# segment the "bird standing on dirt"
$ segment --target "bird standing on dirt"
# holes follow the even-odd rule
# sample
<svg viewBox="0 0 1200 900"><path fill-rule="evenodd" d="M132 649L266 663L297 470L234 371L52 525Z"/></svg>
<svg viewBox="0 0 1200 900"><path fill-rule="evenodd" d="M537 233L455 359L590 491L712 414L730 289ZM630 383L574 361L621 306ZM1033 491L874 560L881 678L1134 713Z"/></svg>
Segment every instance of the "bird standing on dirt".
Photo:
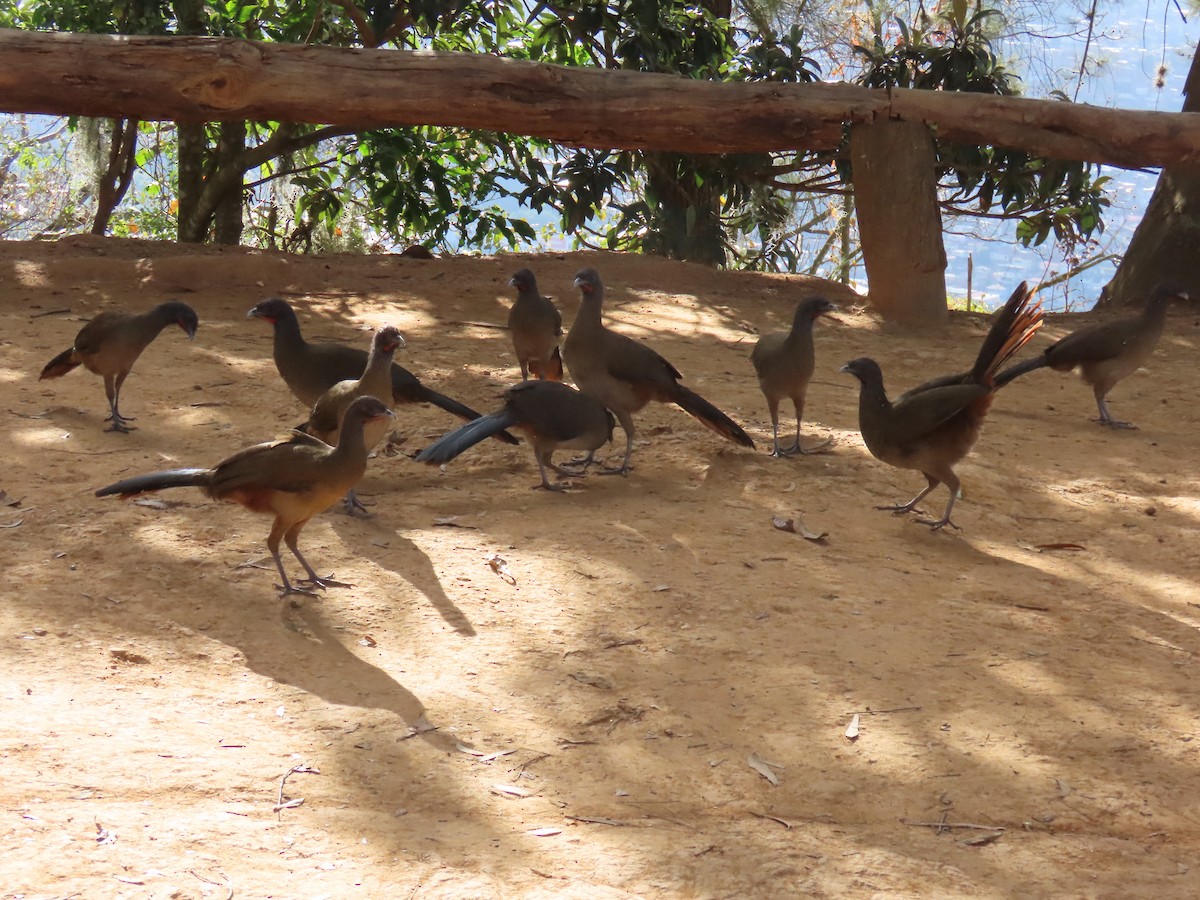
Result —
<svg viewBox="0 0 1200 900"><path fill-rule="evenodd" d="M103 377L110 413L105 419L113 424L105 431L126 433L133 429L127 423L134 418L121 416L119 409L119 396L123 383L139 356L164 328L174 323L184 330L190 340L194 339L198 324L197 314L191 307L181 301L167 301L142 314L111 311L102 312L86 324L78 333L72 346L47 363L39 375L39 380L61 377L82 364L88 370Z"/></svg>
<svg viewBox="0 0 1200 900"><path fill-rule="evenodd" d="M835 306L824 297L811 297L801 302L796 309L790 331L769 333L760 338L752 351L751 360L757 374L760 387L767 401L773 428L773 449L771 456L779 457L808 453L801 445L800 432L808 385L815 370L815 352L813 338L814 322L822 315L836 310ZM790 398L794 406L796 421L796 435L794 445L781 449L779 439L779 404L784 397Z"/></svg>
<svg viewBox="0 0 1200 900"><path fill-rule="evenodd" d="M1042 325L1041 305L1030 306L1032 293L1023 282L998 312L978 354L974 367L969 372L932 379L906 392L893 403L887 398L880 368L874 360L859 357L842 367L860 380L859 423L864 442L872 455L893 467L918 470L925 475L928 485L908 503L877 507L907 514L940 483L945 483L951 494L943 515L939 520L918 519L936 530L948 525L956 527L950 517L961 484L952 467L965 457L977 439L996 390L996 371L1030 339Z"/></svg>
<svg viewBox="0 0 1200 900"><path fill-rule="evenodd" d="M563 332L561 314L551 299L540 294L534 274L527 268L521 268L513 275L508 283L517 289L517 296L510 310L507 325L524 382L532 372L535 378L563 381L563 362L558 342Z"/></svg>
<svg viewBox="0 0 1200 900"><path fill-rule="evenodd" d="M282 580L282 596L294 593L313 594L310 590L294 587L287 577L278 547L282 538L306 572L307 578L299 582L317 588L350 585L319 577L300 553L297 543L300 531L313 516L323 511L352 489L366 471L367 449L364 439L364 426L393 415L385 404L373 396L355 398L345 413L337 446L332 447L312 436L295 431L281 439L249 447L225 459L212 468L175 469L133 477L96 490L96 496L120 495L122 499L162 489L190 486L199 487L212 499L236 502L253 511L272 514L275 518L266 542Z"/></svg>
<svg viewBox="0 0 1200 900"><path fill-rule="evenodd" d="M652 401L676 404L716 433L745 447L754 448L754 443L741 427L720 410L692 390L678 383L682 374L664 358L646 345L606 328L602 320L604 286L597 272L589 268L578 272L574 283L581 291L580 309L563 345L566 364L579 389L593 397L615 414L627 436L623 464L611 472L622 475L629 471L635 431L632 415Z"/></svg>
<svg viewBox="0 0 1200 900"><path fill-rule="evenodd" d="M296 314L290 304L279 298L268 298L250 310L246 316L265 320L274 327L273 357L278 371L292 393L309 409L330 387L341 381L358 379L364 372L368 355L363 349L335 343L310 343L303 338ZM427 387L410 371L393 362L390 370L391 394L396 404L430 403L467 421L477 418L479 414L469 407ZM507 443L518 443L511 435L502 434L497 438Z"/></svg>
<svg viewBox="0 0 1200 900"><path fill-rule="evenodd" d="M301 429L330 445L336 445L344 416L351 403L360 396L373 396L382 400L391 409L391 370L393 354L406 343L400 333L394 326L385 326L375 333L365 369L360 378L338 382L327 390L314 404L308 421ZM387 431L388 421L386 417L381 417L364 427L364 440L368 453L376 447ZM353 488L345 496L346 514L366 513L366 508L358 499Z"/></svg>
<svg viewBox="0 0 1200 900"><path fill-rule="evenodd" d="M1046 348L1041 355L1013 366L996 377L998 387L1025 373L1045 366L1065 373L1077 368L1083 381L1092 386L1099 413L1098 423L1113 428L1136 428L1131 422L1114 420L1106 405L1106 395L1120 381L1138 369L1150 358L1164 330L1167 310L1172 299L1188 300L1189 296L1178 284L1161 283L1154 288L1141 313L1087 326L1068 335Z"/></svg>
<svg viewBox="0 0 1200 900"><path fill-rule="evenodd" d="M564 486L548 481L546 468L569 477L577 474L553 463L552 456L557 449L587 450L590 454L610 440L614 423L612 414L593 398L558 381L525 381L507 390L502 410L481 417L444 436L416 456L417 461L438 464L450 461L472 446L503 429L513 427L523 432L532 444L541 476L541 487L551 491L563 491Z"/></svg>

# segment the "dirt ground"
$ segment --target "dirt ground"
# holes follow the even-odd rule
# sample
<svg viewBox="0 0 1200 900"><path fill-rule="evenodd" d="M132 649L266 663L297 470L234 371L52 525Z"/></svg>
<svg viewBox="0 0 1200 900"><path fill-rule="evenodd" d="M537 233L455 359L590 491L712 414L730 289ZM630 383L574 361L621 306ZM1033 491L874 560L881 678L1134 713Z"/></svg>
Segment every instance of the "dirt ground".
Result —
<svg viewBox="0 0 1200 900"><path fill-rule="evenodd" d="M878 358L894 394L927 376L968 367L987 320L962 313L937 334L890 333L849 294L813 279L720 272L652 259L593 254L475 259L311 258L74 237L51 245L0 244L3 600L0 610L0 896L7 898L984 897L1200 897L1197 561L1197 314L1177 309L1152 364L1115 389L1112 410L1142 427L1117 434L1096 426L1090 391L1076 379L1041 370L1003 392L962 475L961 532L938 533L871 507L915 494L922 479L870 459L856 432L857 383L837 369L860 354ZM295 303L308 337L368 344L370 327L394 322L409 340L399 360L433 387L487 412L518 374L504 330L510 273L529 264L571 322L577 305L573 273L593 264L609 284L609 322L655 347L760 442L757 454L723 442L678 409L656 405L639 414L634 471L626 478L589 476L563 496L530 489L538 478L530 450L486 442L439 470L408 458L457 422L435 407L398 409L399 454L373 459L359 491L375 513L368 521L329 511L310 523L300 543L314 566L355 584L292 607L274 592L265 518L177 489L150 506L93 497L94 488L140 471L210 463L304 419L271 363L269 326L244 314L269 294ZM818 326L818 373L810 392L806 441L833 438L831 453L781 461L769 458L770 421L747 359L757 332L786 327L798 299L826 289L844 310ZM102 383L84 370L39 384L38 370L103 308L142 309L172 297L194 305L202 321L195 343L170 328L146 351L126 385L121 410L139 419L132 435L105 433ZM772 527L777 516L829 533L821 544ZM1086 317L1053 319L1044 332L1057 337Z"/></svg>

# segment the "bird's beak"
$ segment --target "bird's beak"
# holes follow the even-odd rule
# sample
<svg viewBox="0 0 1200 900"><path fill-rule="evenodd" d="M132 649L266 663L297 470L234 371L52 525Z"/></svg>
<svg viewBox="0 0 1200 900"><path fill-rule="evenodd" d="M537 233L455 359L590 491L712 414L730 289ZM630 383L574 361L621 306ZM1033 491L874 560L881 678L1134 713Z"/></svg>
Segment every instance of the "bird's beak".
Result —
<svg viewBox="0 0 1200 900"><path fill-rule="evenodd" d="M247 311L246 317L249 318L264 317L262 313L257 306Z"/></svg>
<svg viewBox="0 0 1200 900"><path fill-rule="evenodd" d="M851 373L851 369L849 364L847 363L838 370L843 373Z"/></svg>

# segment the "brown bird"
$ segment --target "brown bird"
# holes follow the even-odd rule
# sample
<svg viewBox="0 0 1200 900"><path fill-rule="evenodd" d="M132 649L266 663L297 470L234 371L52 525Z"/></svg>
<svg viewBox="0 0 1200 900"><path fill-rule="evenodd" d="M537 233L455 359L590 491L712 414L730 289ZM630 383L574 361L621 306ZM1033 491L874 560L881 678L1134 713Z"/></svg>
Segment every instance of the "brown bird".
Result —
<svg viewBox="0 0 1200 900"><path fill-rule="evenodd" d="M813 327L817 318L837 308L824 297L811 297L801 302L795 312L791 331L770 333L761 337L752 351L751 360L757 374L760 387L767 400L773 428L774 448L771 455L777 457L814 452L803 448L799 439L807 389L815 369L815 353L813 341ZM794 445L781 449L779 441L779 405L784 397L790 398L794 406L796 421L796 435Z"/></svg>
<svg viewBox="0 0 1200 900"><path fill-rule="evenodd" d="M310 343L304 339L294 309L281 298L269 298L248 311L247 317L264 319L274 327L273 357L279 373L293 394L309 409L331 387L340 381L357 379L364 373L368 354L363 349L336 343ZM480 415L469 407L427 387L410 371L394 363L391 367L391 394L396 404L430 403L468 422ZM502 434L497 439L513 444L518 441L510 435Z"/></svg>
<svg viewBox="0 0 1200 900"><path fill-rule="evenodd" d="M510 311L507 324L524 382L532 372L535 378L563 381L563 364L558 342L563 332L561 314L551 299L540 294L534 274L527 268L521 268L513 276L508 283L517 289L517 297Z"/></svg>
<svg viewBox="0 0 1200 900"><path fill-rule="evenodd" d="M532 445L541 476L540 487L553 491L563 491L565 486L548 481L546 469L550 468L561 475L572 476L577 474L553 463L552 456L557 449L572 449L593 452L611 439L614 422L612 414L593 398L567 385L554 381L526 381L511 388L504 393L505 404L499 411L479 418L444 436L416 456L417 461L438 464L450 461L472 446L506 428L515 428L525 433Z"/></svg>
<svg viewBox="0 0 1200 900"><path fill-rule="evenodd" d="M169 325L176 324L187 333L189 340L193 339L198 326L198 316L191 307L181 301L169 301L141 314L112 311L102 312L87 323L78 333L72 346L55 357L43 369L38 380L61 377L82 364L88 370L103 377L110 413L105 419L113 423L106 431L126 433L133 429L126 424L134 417L123 417L119 411L119 395L123 384L137 359L150 343Z"/></svg>
<svg viewBox="0 0 1200 900"><path fill-rule="evenodd" d="M353 401L360 396L372 396L385 399L384 403L391 409L391 369L394 352L406 343L397 328L386 325L375 333L365 369L360 378L338 382L327 390L314 404L308 422L300 429L329 444L336 445L345 412ZM385 416L365 425L364 438L368 453L376 447L387 431L388 421ZM366 513L366 509L352 488L345 497L346 514Z"/></svg>
<svg viewBox="0 0 1200 900"><path fill-rule="evenodd" d="M855 359L842 368L860 380L859 424L864 441L872 456L894 467L921 471L929 484L908 503L877 507L907 514L940 483L945 483L951 494L943 515L939 520L918 519L936 530L951 524L951 514L961 484L952 467L965 457L977 439L996 390L996 371L1032 338L1043 322L1040 304L1029 306L1033 294L1023 282L995 317L971 371L932 379L901 395L894 403L887 398L879 365L869 358Z"/></svg>
<svg viewBox="0 0 1200 900"><path fill-rule="evenodd" d="M611 472L624 474L629 471L635 430L632 415L652 401L676 404L716 433L745 447L754 448L754 443L739 425L697 393L678 383L681 373L663 357L647 346L605 327L602 321L604 287L597 272L590 268L579 271L573 284L581 290L581 307L563 345L566 364L580 390L592 396L615 414L626 435L626 447L622 465Z"/></svg>
<svg viewBox="0 0 1200 900"><path fill-rule="evenodd" d="M163 489L188 486L198 487L212 499L236 502L253 511L275 515L267 543L282 581L282 595L313 592L294 587L287 577L278 547L282 538L306 572L307 578L298 583L320 588L350 585L319 577L298 550L297 540L302 527L314 516L331 506L357 483L366 470L367 450L363 435L365 426L393 415L384 403L371 396L355 398L345 413L338 444L334 448L312 436L294 431L281 439L249 447L219 462L215 467L168 470L126 479L95 491L97 498L115 494L125 498Z"/></svg>
<svg viewBox="0 0 1200 900"><path fill-rule="evenodd" d="M1164 282L1156 286L1139 315L1124 317L1084 327L1068 335L1046 348L1041 355L1013 366L996 377L997 388L1016 377L1039 368L1048 367L1065 373L1078 368L1082 380L1092 386L1099 413L1098 423L1114 428L1136 428L1131 422L1114 420L1106 404L1106 395L1117 383L1137 370L1150 358L1164 330L1167 309L1172 299L1188 300L1189 296L1180 285Z"/></svg>

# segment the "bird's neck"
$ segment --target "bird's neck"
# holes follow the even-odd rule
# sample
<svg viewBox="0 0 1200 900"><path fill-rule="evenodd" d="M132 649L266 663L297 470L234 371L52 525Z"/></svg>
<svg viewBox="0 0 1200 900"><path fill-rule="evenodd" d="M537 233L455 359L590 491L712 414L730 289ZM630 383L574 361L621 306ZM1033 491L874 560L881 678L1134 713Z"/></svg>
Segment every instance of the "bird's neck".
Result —
<svg viewBox="0 0 1200 900"><path fill-rule="evenodd" d="M306 343L302 335L298 321L294 316L285 316L274 320L274 345L277 353L280 349L303 347Z"/></svg>
<svg viewBox="0 0 1200 900"><path fill-rule="evenodd" d="M177 316L172 310L161 307L156 307L136 317L137 328L152 338L160 333L163 329L177 321Z"/></svg>
<svg viewBox="0 0 1200 900"><path fill-rule="evenodd" d="M874 416L881 412L887 412L891 410L892 404L887 396L882 380L861 381L859 403L860 419L865 416Z"/></svg>
<svg viewBox="0 0 1200 900"><path fill-rule="evenodd" d="M368 449L366 445L364 433L364 422L361 418L345 419L341 427L338 442L331 455L339 459L350 461L361 461L365 464Z"/></svg>
<svg viewBox="0 0 1200 900"><path fill-rule="evenodd" d="M602 317L603 295L597 292L582 295L580 307L573 328L582 325L591 328L602 328Z"/></svg>
<svg viewBox="0 0 1200 900"><path fill-rule="evenodd" d="M386 350L373 345L359 383L371 393L382 400L389 400L390 391L391 367L395 350Z"/></svg>
<svg viewBox="0 0 1200 900"><path fill-rule="evenodd" d="M813 330L813 319L808 314L799 314L795 318L786 340L789 345L796 346L801 345L807 342L811 342Z"/></svg>

